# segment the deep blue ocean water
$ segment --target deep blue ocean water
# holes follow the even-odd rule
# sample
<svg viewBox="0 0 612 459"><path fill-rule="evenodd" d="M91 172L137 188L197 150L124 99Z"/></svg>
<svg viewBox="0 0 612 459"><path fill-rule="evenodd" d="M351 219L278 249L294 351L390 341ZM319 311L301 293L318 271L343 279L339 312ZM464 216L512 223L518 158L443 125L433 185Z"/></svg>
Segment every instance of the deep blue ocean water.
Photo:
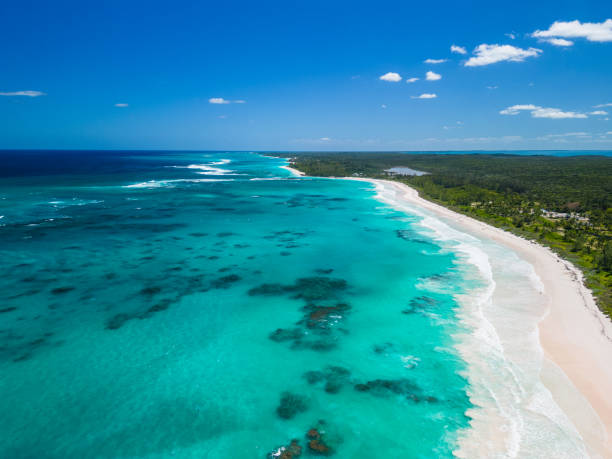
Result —
<svg viewBox="0 0 612 459"><path fill-rule="evenodd" d="M315 428L319 437L312 447L326 448L337 457L449 457L469 419L465 364L455 350L453 336L462 329L456 318L456 296L469 286L453 255L417 228L419 216L401 213L373 199L373 186L361 182L293 177L281 167L286 161L253 153L123 152L4 152L0 160L0 458L264 457L297 439L304 457L310 457L308 430Z"/></svg>

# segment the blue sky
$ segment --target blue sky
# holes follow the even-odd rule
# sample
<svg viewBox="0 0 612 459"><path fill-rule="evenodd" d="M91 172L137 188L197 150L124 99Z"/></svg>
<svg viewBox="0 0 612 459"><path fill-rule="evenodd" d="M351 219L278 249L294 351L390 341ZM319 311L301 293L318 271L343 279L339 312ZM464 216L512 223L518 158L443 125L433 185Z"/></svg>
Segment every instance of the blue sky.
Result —
<svg viewBox="0 0 612 459"><path fill-rule="evenodd" d="M495 2L344 2L124 1L23 1L3 3L0 25L3 58L0 65L0 148L100 148L312 150L585 149L612 149L612 90L612 10L609 1L520 1L495 7ZM425 63L428 59L446 61Z"/></svg>

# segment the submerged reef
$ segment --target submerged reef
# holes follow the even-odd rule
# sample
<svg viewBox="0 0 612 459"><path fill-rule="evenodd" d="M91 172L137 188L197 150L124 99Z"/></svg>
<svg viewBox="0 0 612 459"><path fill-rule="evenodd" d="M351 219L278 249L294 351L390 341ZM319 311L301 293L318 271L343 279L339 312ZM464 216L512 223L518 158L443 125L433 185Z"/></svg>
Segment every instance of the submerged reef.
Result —
<svg viewBox="0 0 612 459"><path fill-rule="evenodd" d="M307 400L304 396L297 394L289 392L283 392L281 395L279 406L277 407L276 412L279 417L283 419L290 419L301 413L306 411L308 409Z"/></svg>
<svg viewBox="0 0 612 459"><path fill-rule="evenodd" d="M290 341L292 349L309 349L317 351L327 351L333 349L337 344L337 332L347 332L338 326L351 309L350 304L339 302L340 294L348 288L348 283L343 279L316 276L310 277L298 278L293 285L285 285L277 283L266 283L248 290L249 296L276 296L288 294L294 299L302 299L307 303L300 309L304 313L302 319L294 324L298 327L286 328L278 328L269 335L270 340L279 342Z"/></svg>
<svg viewBox="0 0 612 459"><path fill-rule="evenodd" d="M314 456L329 456L333 454L334 450L330 445L330 441L327 433L325 429L326 424L324 420L319 420L314 427L311 427L304 435L307 447L307 457ZM303 449L298 439L292 439L288 446L283 446L276 448L266 456L270 459L278 458L283 459L291 459L301 457Z"/></svg>
<svg viewBox="0 0 612 459"><path fill-rule="evenodd" d="M438 302L433 298L426 296L420 296L411 300L410 300L408 308L402 310L402 314L412 314L419 313L423 314L436 307Z"/></svg>
<svg viewBox="0 0 612 459"><path fill-rule="evenodd" d="M293 299L304 299L308 301L327 300L335 298L339 292L345 290L348 285L345 279L338 279L319 276L300 278L292 285L272 284L263 284L248 291L248 294L252 296L261 295L280 295L288 293L293 293Z"/></svg>
<svg viewBox="0 0 612 459"><path fill-rule="evenodd" d="M367 392L373 395L381 397L392 395L399 395L415 403L423 401L433 403L438 401L436 397L425 395L421 387L412 380L405 378L397 379L377 379L368 381L364 383L359 383L354 385L354 389L359 392Z"/></svg>
<svg viewBox="0 0 612 459"><path fill-rule="evenodd" d="M299 443L298 439L293 439L288 446L282 446L276 449L272 452L267 455L267 459L292 459L300 457L302 452L302 448Z"/></svg>
<svg viewBox="0 0 612 459"><path fill-rule="evenodd" d="M328 366L322 371L309 371L303 374L303 376L310 385L317 385L321 384L326 393L335 394L341 390L343 386L349 383L350 371L345 368L338 366Z"/></svg>
<svg viewBox="0 0 612 459"><path fill-rule="evenodd" d="M325 442L322 435L316 428L313 428L308 431L307 436L309 440L308 443L308 447L311 452L317 455L324 455L326 456L332 454L332 450Z"/></svg>

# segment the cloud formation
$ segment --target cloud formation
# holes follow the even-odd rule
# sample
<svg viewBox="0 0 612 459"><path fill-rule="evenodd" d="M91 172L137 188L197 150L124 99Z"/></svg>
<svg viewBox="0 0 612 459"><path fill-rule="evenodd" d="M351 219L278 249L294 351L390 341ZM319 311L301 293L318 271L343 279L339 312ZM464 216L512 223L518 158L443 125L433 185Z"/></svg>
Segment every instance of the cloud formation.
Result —
<svg viewBox="0 0 612 459"><path fill-rule="evenodd" d="M425 93L418 96L411 96L412 99L430 99L437 98L437 95L434 93Z"/></svg>
<svg viewBox="0 0 612 459"><path fill-rule="evenodd" d="M419 78L415 77L413 77L408 79L407 78L406 83L413 83L419 80Z"/></svg>
<svg viewBox="0 0 612 459"><path fill-rule="evenodd" d="M531 104L525 104L523 105L514 105L500 111L499 113L503 115L517 115L522 111L527 111L531 112L531 116L535 118L562 119L576 118L581 119L587 118L587 114L568 111L563 111L557 108L550 108L542 107Z"/></svg>
<svg viewBox="0 0 612 459"><path fill-rule="evenodd" d="M487 44L480 44L474 51L475 56L472 57L463 65L471 67L489 65L495 63L504 61L517 62L521 62L530 57L537 57L542 51L542 50L535 48L524 49L510 45L501 45L495 44L491 45Z"/></svg>
<svg viewBox="0 0 612 459"><path fill-rule="evenodd" d="M573 46L574 42L572 41L561 38L544 38L539 40L556 46L565 47Z"/></svg>
<svg viewBox="0 0 612 459"><path fill-rule="evenodd" d="M465 47L458 46L453 44L450 48L451 52L463 55L467 54L467 51Z"/></svg>
<svg viewBox="0 0 612 459"><path fill-rule="evenodd" d="M212 97L214 98L209 98L208 102L211 104L228 104L232 103L239 104L243 104L247 102L244 100L235 100L233 101L227 100L221 97Z"/></svg>
<svg viewBox="0 0 612 459"><path fill-rule="evenodd" d="M0 96L18 96L37 97L47 95L43 92L39 91L28 90L24 90L26 91L5 92L0 92Z"/></svg>
<svg viewBox="0 0 612 459"><path fill-rule="evenodd" d="M602 104L599 104L594 106L594 108L595 108L612 107L612 103L606 103Z"/></svg>
<svg viewBox="0 0 612 459"><path fill-rule="evenodd" d="M425 60L424 63L429 64L438 64L443 63L447 61L447 59L431 59L429 58Z"/></svg>
<svg viewBox="0 0 612 459"><path fill-rule="evenodd" d="M126 103L117 103L113 105L116 107L123 108L128 107L128 104Z"/></svg>
<svg viewBox="0 0 612 459"><path fill-rule="evenodd" d="M442 77L441 75L436 73L432 71L428 71L427 73L426 71L426 80L431 81L436 81L441 79Z"/></svg>
<svg viewBox="0 0 612 459"><path fill-rule="evenodd" d="M567 22L561 21L556 21L546 30L536 30L531 36L538 38L584 38L592 42L612 42L612 19L608 19L600 23L582 23L577 20Z"/></svg>
<svg viewBox="0 0 612 459"><path fill-rule="evenodd" d="M229 104L230 102L230 101L220 97L214 97L209 99L209 103L212 104Z"/></svg>
<svg viewBox="0 0 612 459"><path fill-rule="evenodd" d="M608 115L608 112L601 110L595 110L597 111L590 112L589 115L599 115L603 116Z"/></svg>
<svg viewBox="0 0 612 459"><path fill-rule="evenodd" d="M397 82L401 81L401 77L398 73L394 72L389 72L379 77L380 80L391 82Z"/></svg>
<svg viewBox="0 0 612 459"><path fill-rule="evenodd" d="M569 137L589 138L592 137L591 134L584 132L568 132L570 133L554 134L549 134L537 137L536 139L539 140L544 140L561 139Z"/></svg>

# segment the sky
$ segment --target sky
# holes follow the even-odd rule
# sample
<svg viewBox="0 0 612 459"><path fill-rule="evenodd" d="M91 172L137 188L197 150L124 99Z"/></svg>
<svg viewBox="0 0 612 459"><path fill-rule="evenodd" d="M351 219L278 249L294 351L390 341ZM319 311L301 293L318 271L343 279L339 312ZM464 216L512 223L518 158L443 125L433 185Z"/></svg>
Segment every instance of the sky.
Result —
<svg viewBox="0 0 612 459"><path fill-rule="evenodd" d="M128 1L4 1L0 17L0 149L158 149L215 150L439 150L612 149L612 7L609 0L484 2L336 1Z"/></svg>

